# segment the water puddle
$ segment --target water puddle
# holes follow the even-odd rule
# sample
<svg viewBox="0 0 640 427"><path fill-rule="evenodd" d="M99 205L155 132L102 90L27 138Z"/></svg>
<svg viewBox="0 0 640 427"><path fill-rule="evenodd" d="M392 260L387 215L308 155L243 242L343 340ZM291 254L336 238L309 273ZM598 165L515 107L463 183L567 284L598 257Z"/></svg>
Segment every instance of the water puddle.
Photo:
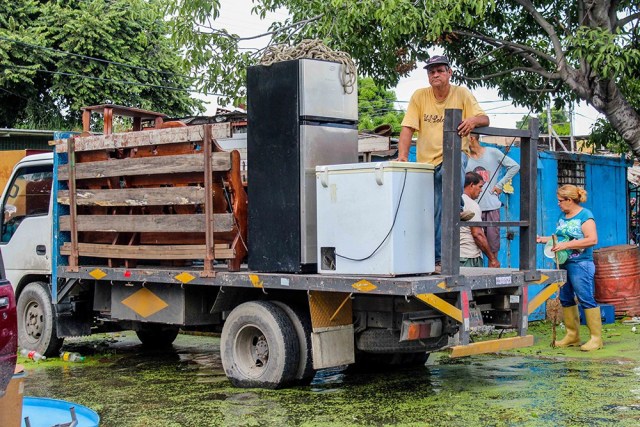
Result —
<svg viewBox="0 0 640 427"><path fill-rule="evenodd" d="M54 359L29 370L25 385L25 395L67 399L90 407L99 413L105 427L180 426L286 426L365 425L458 426L487 425L504 426L577 425L601 425L636 426L640 424L640 367L633 363L598 363L587 360L540 359L533 357L499 357L481 356L456 360L442 358L428 361L427 366L411 369L388 370L374 373L354 373L345 369L329 369L318 372L311 385L283 390L235 389L226 379L221 364L217 338L180 335L171 351L146 351L131 334L94 337L70 342L65 348L88 356L86 363L64 364Z"/></svg>

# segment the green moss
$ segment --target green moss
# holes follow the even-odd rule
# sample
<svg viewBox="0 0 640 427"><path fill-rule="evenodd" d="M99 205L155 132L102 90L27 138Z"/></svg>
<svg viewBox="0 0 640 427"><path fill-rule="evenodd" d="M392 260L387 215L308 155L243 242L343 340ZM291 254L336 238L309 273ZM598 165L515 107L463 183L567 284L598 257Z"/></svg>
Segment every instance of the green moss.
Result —
<svg viewBox="0 0 640 427"><path fill-rule="evenodd" d="M349 374L336 369L321 372L311 386L280 390L238 389L231 386L221 367L217 338L179 335L173 351L157 352L144 351L133 334L98 336L69 341L65 346L88 356L85 364L66 364L53 360L31 365L26 382L26 394L66 399L89 406L100 414L104 427L182 426L447 426L489 425L494 426L597 425L637 426L640 419L640 372L639 335L632 334L627 325L606 326L604 350L588 353L550 348L551 324L538 323L530 326L537 343L532 347L498 355L483 355L460 359L449 359L445 352L432 356L426 367L373 374Z"/></svg>

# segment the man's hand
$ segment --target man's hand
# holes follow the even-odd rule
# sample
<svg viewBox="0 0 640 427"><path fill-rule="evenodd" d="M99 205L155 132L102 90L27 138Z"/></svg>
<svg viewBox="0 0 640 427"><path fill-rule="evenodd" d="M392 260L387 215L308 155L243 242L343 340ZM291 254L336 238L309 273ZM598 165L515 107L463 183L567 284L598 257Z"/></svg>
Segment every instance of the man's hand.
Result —
<svg viewBox="0 0 640 427"><path fill-rule="evenodd" d="M461 137L465 137L469 135L473 129L477 127L488 126L490 122L488 116L484 115L480 116L469 117L461 122L457 129L458 133Z"/></svg>
<svg viewBox="0 0 640 427"><path fill-rule="evenodd" d="M401 158L400 154L395 160L394 158L394 161L403 162L408 162L408 160L407 156L402 156Z"/></svg>
<svg viewBox="0 0 640 427"><path fill-rule="evenodd" d="M493 191L496 195L500 195L502 192L502 188L501 190L498 186L494 187Z"/></svg>
<svg viewBox="0 0 640 427"><path fill-rule="evenodd" d="M489 260L488 265L489 268L500 268L500 264L498 260L496 259L492 259L494 260Z"/></svg>

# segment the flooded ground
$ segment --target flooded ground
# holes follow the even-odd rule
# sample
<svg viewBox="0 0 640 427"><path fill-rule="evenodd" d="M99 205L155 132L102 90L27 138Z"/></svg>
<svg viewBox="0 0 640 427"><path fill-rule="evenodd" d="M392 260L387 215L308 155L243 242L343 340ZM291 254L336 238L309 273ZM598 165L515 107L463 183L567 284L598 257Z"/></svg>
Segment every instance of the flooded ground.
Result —
<svg viewBox="0 0 640 427"><path fill-rule="evenodd" d="M485 426L603 425L640 426L640 333L634 334L626 324L605 328L606 350L589 355L574 349L552 349L548 346L550 326L542 324L532 328L538 340L535 347L507 355L478 356L452 360L442 354L432 356L424 368L381 373L353 374L339 370L321 371L310 386L281 390L238 389L232 388L222 369L217 338L204 336L180 335L170 352L150 352L143 349L133 334L109 334L68 341L64 348L88 355L85 363L64 363L56 359L35 363L23 360L29 374L25 382L25 395L66 399L88 406L100 414L103 427L202 426L338 426L365 425L442 426Z"/></svg>

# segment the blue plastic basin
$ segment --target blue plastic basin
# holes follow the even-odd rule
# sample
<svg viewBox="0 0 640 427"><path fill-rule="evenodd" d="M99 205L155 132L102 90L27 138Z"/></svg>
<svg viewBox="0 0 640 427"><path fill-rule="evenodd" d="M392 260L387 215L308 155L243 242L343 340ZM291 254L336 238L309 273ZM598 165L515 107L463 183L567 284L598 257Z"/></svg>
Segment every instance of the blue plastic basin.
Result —
<svg viewBox="0 0 640 427"><path fill-rule="evenodd" d="M82 405L71 402L61 400L45 398L24 396L23 401L23 409L21 426L25 426L24 418L28 417L32 427L49 427L58 424L67 423L71 422L71 417L70 408L74 407L78 423L78 427L95 427L99 426L100 417L96 412Z"/></svg>

